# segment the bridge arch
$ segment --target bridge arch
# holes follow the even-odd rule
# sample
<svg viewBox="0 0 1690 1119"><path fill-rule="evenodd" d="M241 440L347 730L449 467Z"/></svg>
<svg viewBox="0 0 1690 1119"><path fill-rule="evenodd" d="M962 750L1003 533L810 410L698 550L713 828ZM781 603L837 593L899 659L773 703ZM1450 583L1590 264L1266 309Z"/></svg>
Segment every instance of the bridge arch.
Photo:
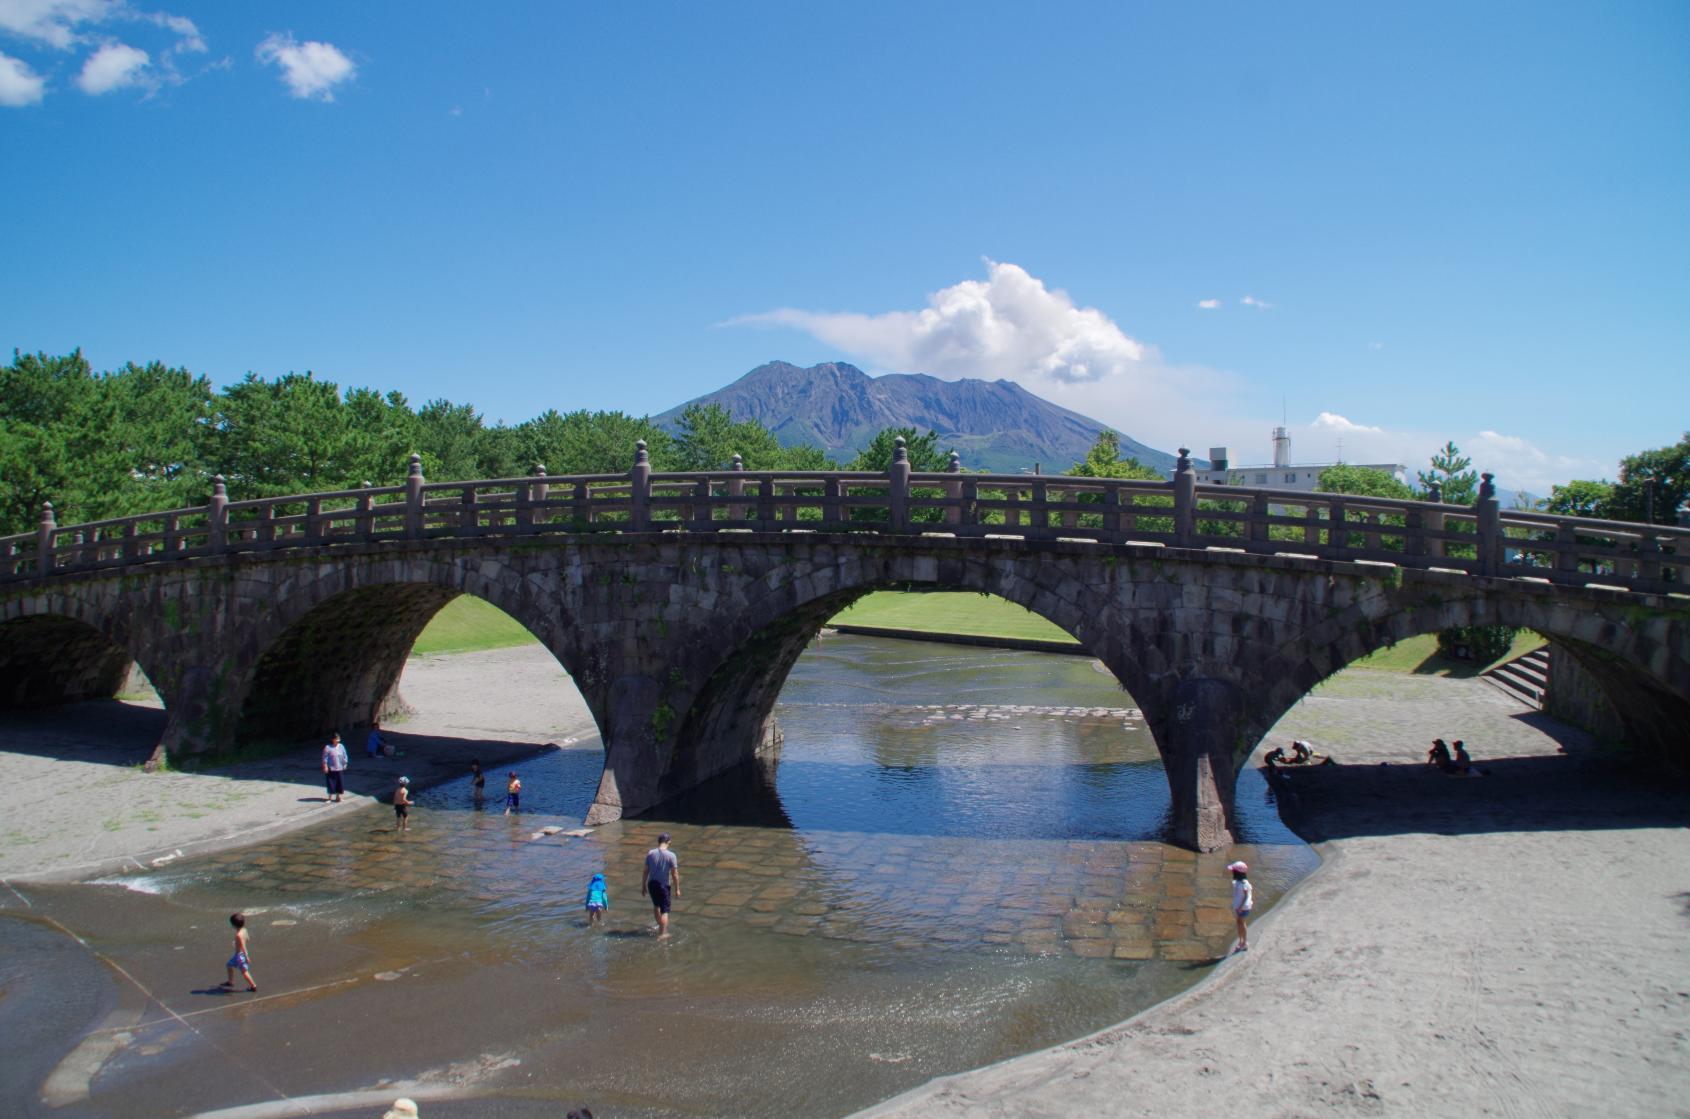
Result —
<svg viewBox="0 0 1690 1119"><path fill-rule="evenodd" d="M1454 627L1501 625L1534 630L1587 671L1607 695L1633 743L1665 758L1683 760L1683 728L1690 725L1690 701L1675 691L1671 682L1690 679L1690 660L1670 632L1676 610L1663 603L1650 610L1638 609L1634 596L1620 596L1613 601L1569 603L1556 589L1476 586L1461 577L1408 574L1407 579L1357 580L1358 590L1348 605L1301 633L1293 633L1259 676L1259 700L1248 718L1242 739L1240 761L1286 712L1320 682L1355 661L1405 639Z"/></svg>
<svg viewBox="0 0 1690 1119"><path fill-rule="evenodd" d="M630 800L650 805L743 764L779 755L780 733L772 718L776 701L793 666L828 619L873 590L910 586L991 594L1037 614L1075 638L1083 652L1099 660L1133 697L1156 694L1134 648L1098 607L1096 590L1076 583L1070 567L1037 556L987 561L960 551L938 555L893 548L837 550L825 548L782 553L774 562L754 563L724 611L693 635L705 640L705 648L681 661L688 669L656 683L656 711L666 714L658 737L667 737L672 747L666 753L654 742L612 751L590 822L611 819Z"/></svg>
<svg viewBox="0 0 1690 1119"><path fill-rule="evenodd" d="M0 608L0 708L43 707L94 699L111 699L121 690L132 665L140 661L132 647L128 628L121 621L73 596L53 596L49 599L11 602Z"/></svg>
<svg viewBox="0 0 1690 1119"><path fill-rule="evenodd" d="M241 602L268 592L271 598L247 629L247 638L219 670L233 702L220 705L225 717L234 716L233 726L207 729L215 742L284 742L362 727L403 710L397 682L421 630L451 601L466 594L492 604L534 635L576 681L581 658L568 638L569 620L562 602L527 592L498 558L463 553L438 559L394 558L312 565L294 572L282 587L269 577L250 588L235 580L230 595ZM602 713L584 691L595 719Z"/></svg>

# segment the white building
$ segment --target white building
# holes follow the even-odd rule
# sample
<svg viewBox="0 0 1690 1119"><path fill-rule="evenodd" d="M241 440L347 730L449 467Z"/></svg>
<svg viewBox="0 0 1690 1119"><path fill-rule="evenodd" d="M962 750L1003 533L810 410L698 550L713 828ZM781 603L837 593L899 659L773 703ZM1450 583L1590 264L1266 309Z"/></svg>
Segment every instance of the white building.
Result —
<svg viewBox="0 0 1690 1119"><path fill-rule="evenodd" d="M1271 464L1254 465L1236 464L1231 461L1229 449L1224 447L1210 448L1209 455L1211 464L1209 469L1195 469L1196 479L1200 484L1219 484L1264 487L1312 492L1316 490L1322 472L1331 466L1346 465L1381 471L1407 483L1407 467L1401 464L1316 463L1298 464L1290 461L1290 437L1286 428L1282 426L1272 430L1273 458Z"/></svg>

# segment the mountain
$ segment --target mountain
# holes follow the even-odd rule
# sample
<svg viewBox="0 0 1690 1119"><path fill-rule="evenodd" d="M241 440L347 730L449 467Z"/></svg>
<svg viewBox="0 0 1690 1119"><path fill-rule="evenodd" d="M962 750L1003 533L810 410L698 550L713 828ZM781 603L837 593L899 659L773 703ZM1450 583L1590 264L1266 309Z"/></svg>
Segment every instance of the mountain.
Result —
<svg viewBox="0 0 1690 1119"><path fill-rule="evenodd" d="M944 380L921 374L891 374L872 378L850 364L829 362L805 368L775 360L754 369L736 381L652 418L660 426L674 431L686 406L717 403L739 421L755 419L769 429L783 445L818 444L839 460L849 460L885 427L906 426L937 432L941 449L957 449L967 469L1014 474L1039 464L1045 473L1060 473L1084 458L1105 424L1047 402L1010 381ZM1148 447L1119 432L1121 453L1164 472L1172 470L1175 456Z"/></svg>

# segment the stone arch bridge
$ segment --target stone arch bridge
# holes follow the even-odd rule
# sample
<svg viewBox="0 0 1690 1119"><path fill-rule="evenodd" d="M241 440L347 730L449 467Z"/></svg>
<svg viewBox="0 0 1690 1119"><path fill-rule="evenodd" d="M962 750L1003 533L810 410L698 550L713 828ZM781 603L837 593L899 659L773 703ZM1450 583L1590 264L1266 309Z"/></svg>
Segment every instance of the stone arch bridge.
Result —
<svg viewBox="0 0 1690 1119"><path fill-rule="evenodd" d="M1142 708L1171 782L1174 840L1208 850L1228 843L1235 769L1291 704L1349 661L1406 637L1455 625L1504 624L1534 628L1586 669L1608 694L1636 743L1681 754L1690 717L1690 599L1683 598L1690 531L1500 511L1489 475L1476 507L1195 484L1185 452L1172 483L960 473L912 474L901 456L887 474L720 472L652 475L642 449L627 475L426 483L415 457L407 485L230 503L219 480L206 507L59 527L47 507L39 532L0 540L0 705L41 705L114 695L133 660L149 675L168 709L161 750L186 756L253 739L297 739L369 723L390 699L413 641L435 612L459 593L481 597L525 624L573 677L601 730L606 762L589 823L640 812L779 747L771 712L788 671L824 621L873 588L923 586L990 592L1050 619L1108 668Z"/></svg>

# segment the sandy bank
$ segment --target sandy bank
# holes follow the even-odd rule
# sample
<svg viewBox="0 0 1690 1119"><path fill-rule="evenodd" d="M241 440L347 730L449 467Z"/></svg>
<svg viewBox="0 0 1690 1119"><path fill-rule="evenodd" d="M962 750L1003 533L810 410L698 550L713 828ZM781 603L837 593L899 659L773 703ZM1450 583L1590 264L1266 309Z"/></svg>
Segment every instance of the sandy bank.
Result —
<svg viewBox="0 0 1690 1119"><path fill-rule="evenodd" d="M400 756L368 759L361 739L349 742L348 797L339 805L327 803L320 773L320 743L275 757L204 772L144 774L139 768L163 729L163 714L154 703L93 703L53 711L0 714L0 878L18 881L68 880L145 866L206 850L261 840L389 796L401 773L419 789L464 775L472 758L494 768L552 744L567 745L596 737L596 727L569 678L543 648L531 646L457 655L413 658L407 665L400 687L417 714L386 729Z"/></svg>
<svg viewBox="0 0 1690 1119"><path fill-rule="evenodd" d="M1583 736L1513 704L1481 684L1352 671L1287 716L1274 738L1311 737L1348 764L1293 774L1296 826L1316 841L1326 863L1253 930L1251 952L1227 962L1204 986L1093 1037L937 1082L863 1113L878 1117L951 1116L1690 1115L1690 806L1683 788L1612 772ZM1453 780L1414 764L1432 735L1465 738L1492 776Z"/></svg>

